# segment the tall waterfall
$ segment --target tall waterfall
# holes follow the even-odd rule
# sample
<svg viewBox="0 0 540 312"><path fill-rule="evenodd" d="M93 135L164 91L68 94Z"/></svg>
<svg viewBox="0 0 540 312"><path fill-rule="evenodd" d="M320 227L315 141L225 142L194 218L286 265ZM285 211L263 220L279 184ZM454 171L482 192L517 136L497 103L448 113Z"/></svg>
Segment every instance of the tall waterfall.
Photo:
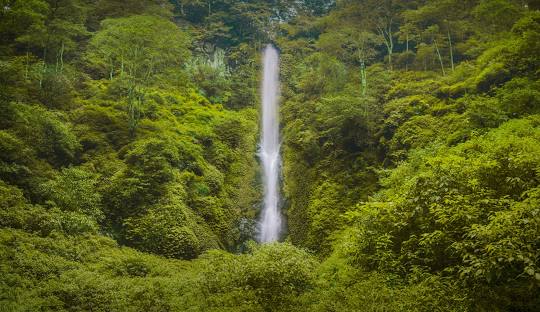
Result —
<svg viewBox="0 0 540 312"><path fill-rule="evenodd" d="M260 148L260 156L263 168L264 202L260 223L259 242L270 242L278 240L281 229L281 216L279 206L279 185L280 155L279 126L278 111L280 91L279 84L279 60L278 51L271 45L267 45L263 54L264 63L262 89L262 130Z"/></svg>

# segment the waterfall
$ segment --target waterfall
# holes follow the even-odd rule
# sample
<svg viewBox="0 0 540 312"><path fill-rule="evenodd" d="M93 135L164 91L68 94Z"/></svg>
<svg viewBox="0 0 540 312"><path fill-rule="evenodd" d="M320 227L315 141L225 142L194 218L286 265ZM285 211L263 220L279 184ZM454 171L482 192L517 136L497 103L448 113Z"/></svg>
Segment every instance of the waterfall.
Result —
<svg viewBox="0 0 540 312"><path fill-rule="evenodd" d="M279 134L278 103L280 94L279 85L279 58L277 50L271 45L267 45L263 54L264 66L263 70L262 93L262 129L259 155L262 163L264 192L264 205L261 216L259 238L259 242L270 242L278 240L281 229L281 216L279 206L279 194L280 150Z"/></svg>

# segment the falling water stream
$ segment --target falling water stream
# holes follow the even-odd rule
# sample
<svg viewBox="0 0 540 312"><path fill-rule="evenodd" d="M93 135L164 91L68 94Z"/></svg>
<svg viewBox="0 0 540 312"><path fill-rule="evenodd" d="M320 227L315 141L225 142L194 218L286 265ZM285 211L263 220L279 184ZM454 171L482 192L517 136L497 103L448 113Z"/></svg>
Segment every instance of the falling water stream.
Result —
<svg viewBox="0 0 540 312"><path fill-rule="evenodd" d="M278 51L271 45L267 45L264 51L263 56L264 63L262 89L262 129L260 147L260 157L263 168L264 204L261 216L259 238L259 242L270 242L278 240L281 229L282 220L279 205L279 185L280 155L279 126L278 111L280 90L279 83L279 60Z"/></svg>

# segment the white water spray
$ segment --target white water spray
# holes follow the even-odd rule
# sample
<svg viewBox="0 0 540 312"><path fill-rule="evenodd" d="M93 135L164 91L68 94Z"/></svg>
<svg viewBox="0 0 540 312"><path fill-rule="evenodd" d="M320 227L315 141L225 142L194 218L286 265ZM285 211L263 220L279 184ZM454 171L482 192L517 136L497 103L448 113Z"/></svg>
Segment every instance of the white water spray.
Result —
<svg viewBox="0 0 540 312"><path fill-rule="evenodd" d="M280 93L279 84L279 58L277 50L271 45L267 45L263 54L264 63L262 89L262 127L260 157L263 165L264 205L261 217L259 239L260 242L267 242L278 241L281 229L281 216L279 208L279 185L280 153L278 107L278 102Z"/></svg>

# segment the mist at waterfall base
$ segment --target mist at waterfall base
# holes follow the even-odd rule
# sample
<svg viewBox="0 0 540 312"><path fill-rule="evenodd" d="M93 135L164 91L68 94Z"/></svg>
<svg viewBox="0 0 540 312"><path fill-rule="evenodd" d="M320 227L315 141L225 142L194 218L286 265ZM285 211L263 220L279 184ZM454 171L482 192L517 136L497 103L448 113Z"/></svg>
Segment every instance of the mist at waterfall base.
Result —
<svg viewBox="0 0 540 312"><path fill-rule="evenodd" d="M281 230L282 224L279 202L280 204L279 191L280 157L279 124L279 117L278 119L280 90L279 81L279 58L278 51L271 45L267 45L263 52L263 78L261 91L262 101L262 128L259 155L262 164L263 174L264 200L259 227L259 242L263 243L267 242L278 241Z"/></svg>

